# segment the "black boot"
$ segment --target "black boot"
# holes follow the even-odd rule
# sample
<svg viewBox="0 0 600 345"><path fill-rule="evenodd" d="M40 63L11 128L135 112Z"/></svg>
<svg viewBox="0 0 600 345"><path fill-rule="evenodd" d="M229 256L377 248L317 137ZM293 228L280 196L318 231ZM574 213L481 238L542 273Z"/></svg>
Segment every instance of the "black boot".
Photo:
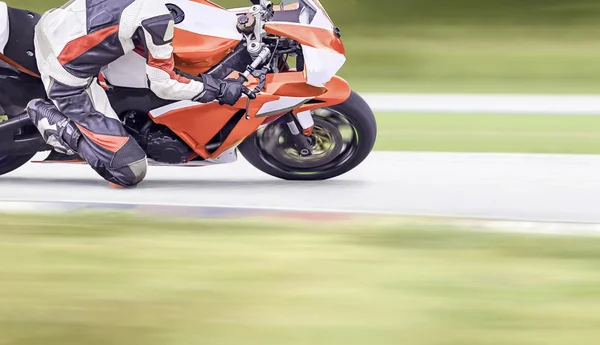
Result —
<svg viewBox="0 0 600 345"><path fill-rule="evenodd" d="M76 154L78 144L81 134L76 125L60 112L52 102L41 99L37 99L30 101L27 107L27 113L31 120L38 129L47 143L55 148L57 152L71 156Z"/></svg>

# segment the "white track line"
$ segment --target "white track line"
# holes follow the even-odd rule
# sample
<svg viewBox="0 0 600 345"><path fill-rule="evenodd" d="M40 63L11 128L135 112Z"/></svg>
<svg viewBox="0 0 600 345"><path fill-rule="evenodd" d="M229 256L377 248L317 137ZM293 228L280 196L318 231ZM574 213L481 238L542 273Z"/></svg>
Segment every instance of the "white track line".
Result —
<svg viewBox="0 0 600 345"><path fill-rule="evenodd" d="M394 94L376 93L360 93L375 112L415 112L446 113L505 114L529 114L552 115L600 115L600 95L531 95L509 94L423 94L401 93Z"/></svg>
<svg viewBox="0 0 600 345"><path fill-rule="evenodd" d="M278 207L240 207L214 206L208 205L197 207L185 204L162 204L139 202L134 204L119 202L97 202L65 201L61 202L49 201L26 202L22 201L0 201L0 213L21 213L25 214L36 213L66 213L75 210L90 210L97 211L106 210L121 211L125 210L142 211L142 215L148 212L156 213L156 209L148 210L138 208L148 206L166 208L175 207L178 211L164 210L167 216L174 215L196 217L200 215L205 215L229 218L233 216L270 216L281 212L290 214L299 213L327 214L361 216L392 216L396 224L452 228L458 230L553 236L574 236L595 237L600 236L600 223L555 222L510 220L482 218L466 218L449 216L402 214L386 212L374 212L339 210L305 209ZM221 212L214 212L215 208ZM164 212L157 216L164 216ZM179 211L185 211L182 215ZM239 211L250 211L245 213Z"/></svg>

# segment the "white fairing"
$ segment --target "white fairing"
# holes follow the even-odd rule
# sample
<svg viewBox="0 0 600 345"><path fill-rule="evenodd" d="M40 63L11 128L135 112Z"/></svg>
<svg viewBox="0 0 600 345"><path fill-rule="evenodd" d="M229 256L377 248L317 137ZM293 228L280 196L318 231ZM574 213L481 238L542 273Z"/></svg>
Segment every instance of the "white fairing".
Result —
<svg viewBox="0 0 600 345"><path fill-rule="evenodd" d="M223 38L240 40L244 37L236 30L237 18L235 13L221 9L188 0L172 0L168 2L181 8L186 15L184 19L181 23L176 24L176 28L203 35Z"/></svg>
<svg viewBox="0 0 600 345"><path fill-rule="evenodd" d="M335 51L315 48L307 45L302 46L305 61L307 78L307 84L318 87L322 87L334 77L346 62L346 57L342 54L336 53ZM311 26L329 30L333 30L335 27L327 15L318 1L312 0L303 0L306 5L311 7L316 13L311 22L307 24L307 10L303 8L300 18L300 22Z"/></svg>
<svg viewBox="0 0 600 345"><path fill-rule="evenodd" d="M203 103L196 102L189 100L182 100L184 101L180 101L176 102L151 110L149 114L154 118L157 118L164 115L173 110L175 110L196 106L201 104Z"/></svg>
<svg viewBox="0 0 600 345"><path fill-rule="evenodd" d="M8 42L10 31L8 13L8 9L6 3L0 1L0 53L4 53L4 49Z"/></svg>
<svg viewBox="0 0 600 345"><path fill-rule="evenodd" d="M263 115L263 116L271 113L280 111L284 109L293 108L308 101L311 98L301 97L286 97L282 96L278 100L270 102L265 103L257 113L258 116Z"/></svg>
<svg viewBox="0 0 600 345"><path fill-rule="evenodd" d="M346 60L345 56L336 52L319 49L304 45L302 48L306 66L307 80L307 84L319 87L323 86L333 78L344 64Z"/></svg>
<svg viewBox="0 0 600 345"><path fill-rule="evenodd" d="M106 69L102 72L104 76L109 82L112 85L120 87L141 88L148 88L148 82L146 76L146 59L140 55L132 51L108 65Z"/></svg>
<svg viewBox="0 0 600 345"><path fill-rule="evenodd" d="M307 129L313 127L315 123L311 111L304 111L297 114L296 115L297 118L299 123L303 129Z"/></svg>

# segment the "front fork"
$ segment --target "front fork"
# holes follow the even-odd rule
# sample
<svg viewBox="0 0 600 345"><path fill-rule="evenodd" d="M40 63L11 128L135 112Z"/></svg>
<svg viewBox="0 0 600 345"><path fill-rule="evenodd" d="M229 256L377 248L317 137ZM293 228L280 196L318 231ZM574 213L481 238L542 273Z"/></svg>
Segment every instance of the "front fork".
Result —
<svg viewBox="0 0 600 345"><path fill-rule="evenodd" d="M311 111L304 111L295 115L290 112L285 115L284 119L286 122L294 145L299 154L304 157L312 156L313 151L313 147L311 143L311 136L314 122Z"/></svg>

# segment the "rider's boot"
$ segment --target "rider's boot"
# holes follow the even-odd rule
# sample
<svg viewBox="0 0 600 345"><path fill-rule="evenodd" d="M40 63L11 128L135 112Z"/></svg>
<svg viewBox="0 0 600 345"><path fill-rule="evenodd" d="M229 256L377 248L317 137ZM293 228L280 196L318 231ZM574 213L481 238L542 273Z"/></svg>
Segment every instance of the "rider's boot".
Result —
<svg viewBox="0 0 600 345"><path fill-rule="evenodd" d="M58 110L52 102L41 99L34 99L27 104L27 113L29 117L41 134L46 143L54 147L56 151L69 156L76 154L78 143L81 137L81 133L72 121L71 121Z"/></svg>

